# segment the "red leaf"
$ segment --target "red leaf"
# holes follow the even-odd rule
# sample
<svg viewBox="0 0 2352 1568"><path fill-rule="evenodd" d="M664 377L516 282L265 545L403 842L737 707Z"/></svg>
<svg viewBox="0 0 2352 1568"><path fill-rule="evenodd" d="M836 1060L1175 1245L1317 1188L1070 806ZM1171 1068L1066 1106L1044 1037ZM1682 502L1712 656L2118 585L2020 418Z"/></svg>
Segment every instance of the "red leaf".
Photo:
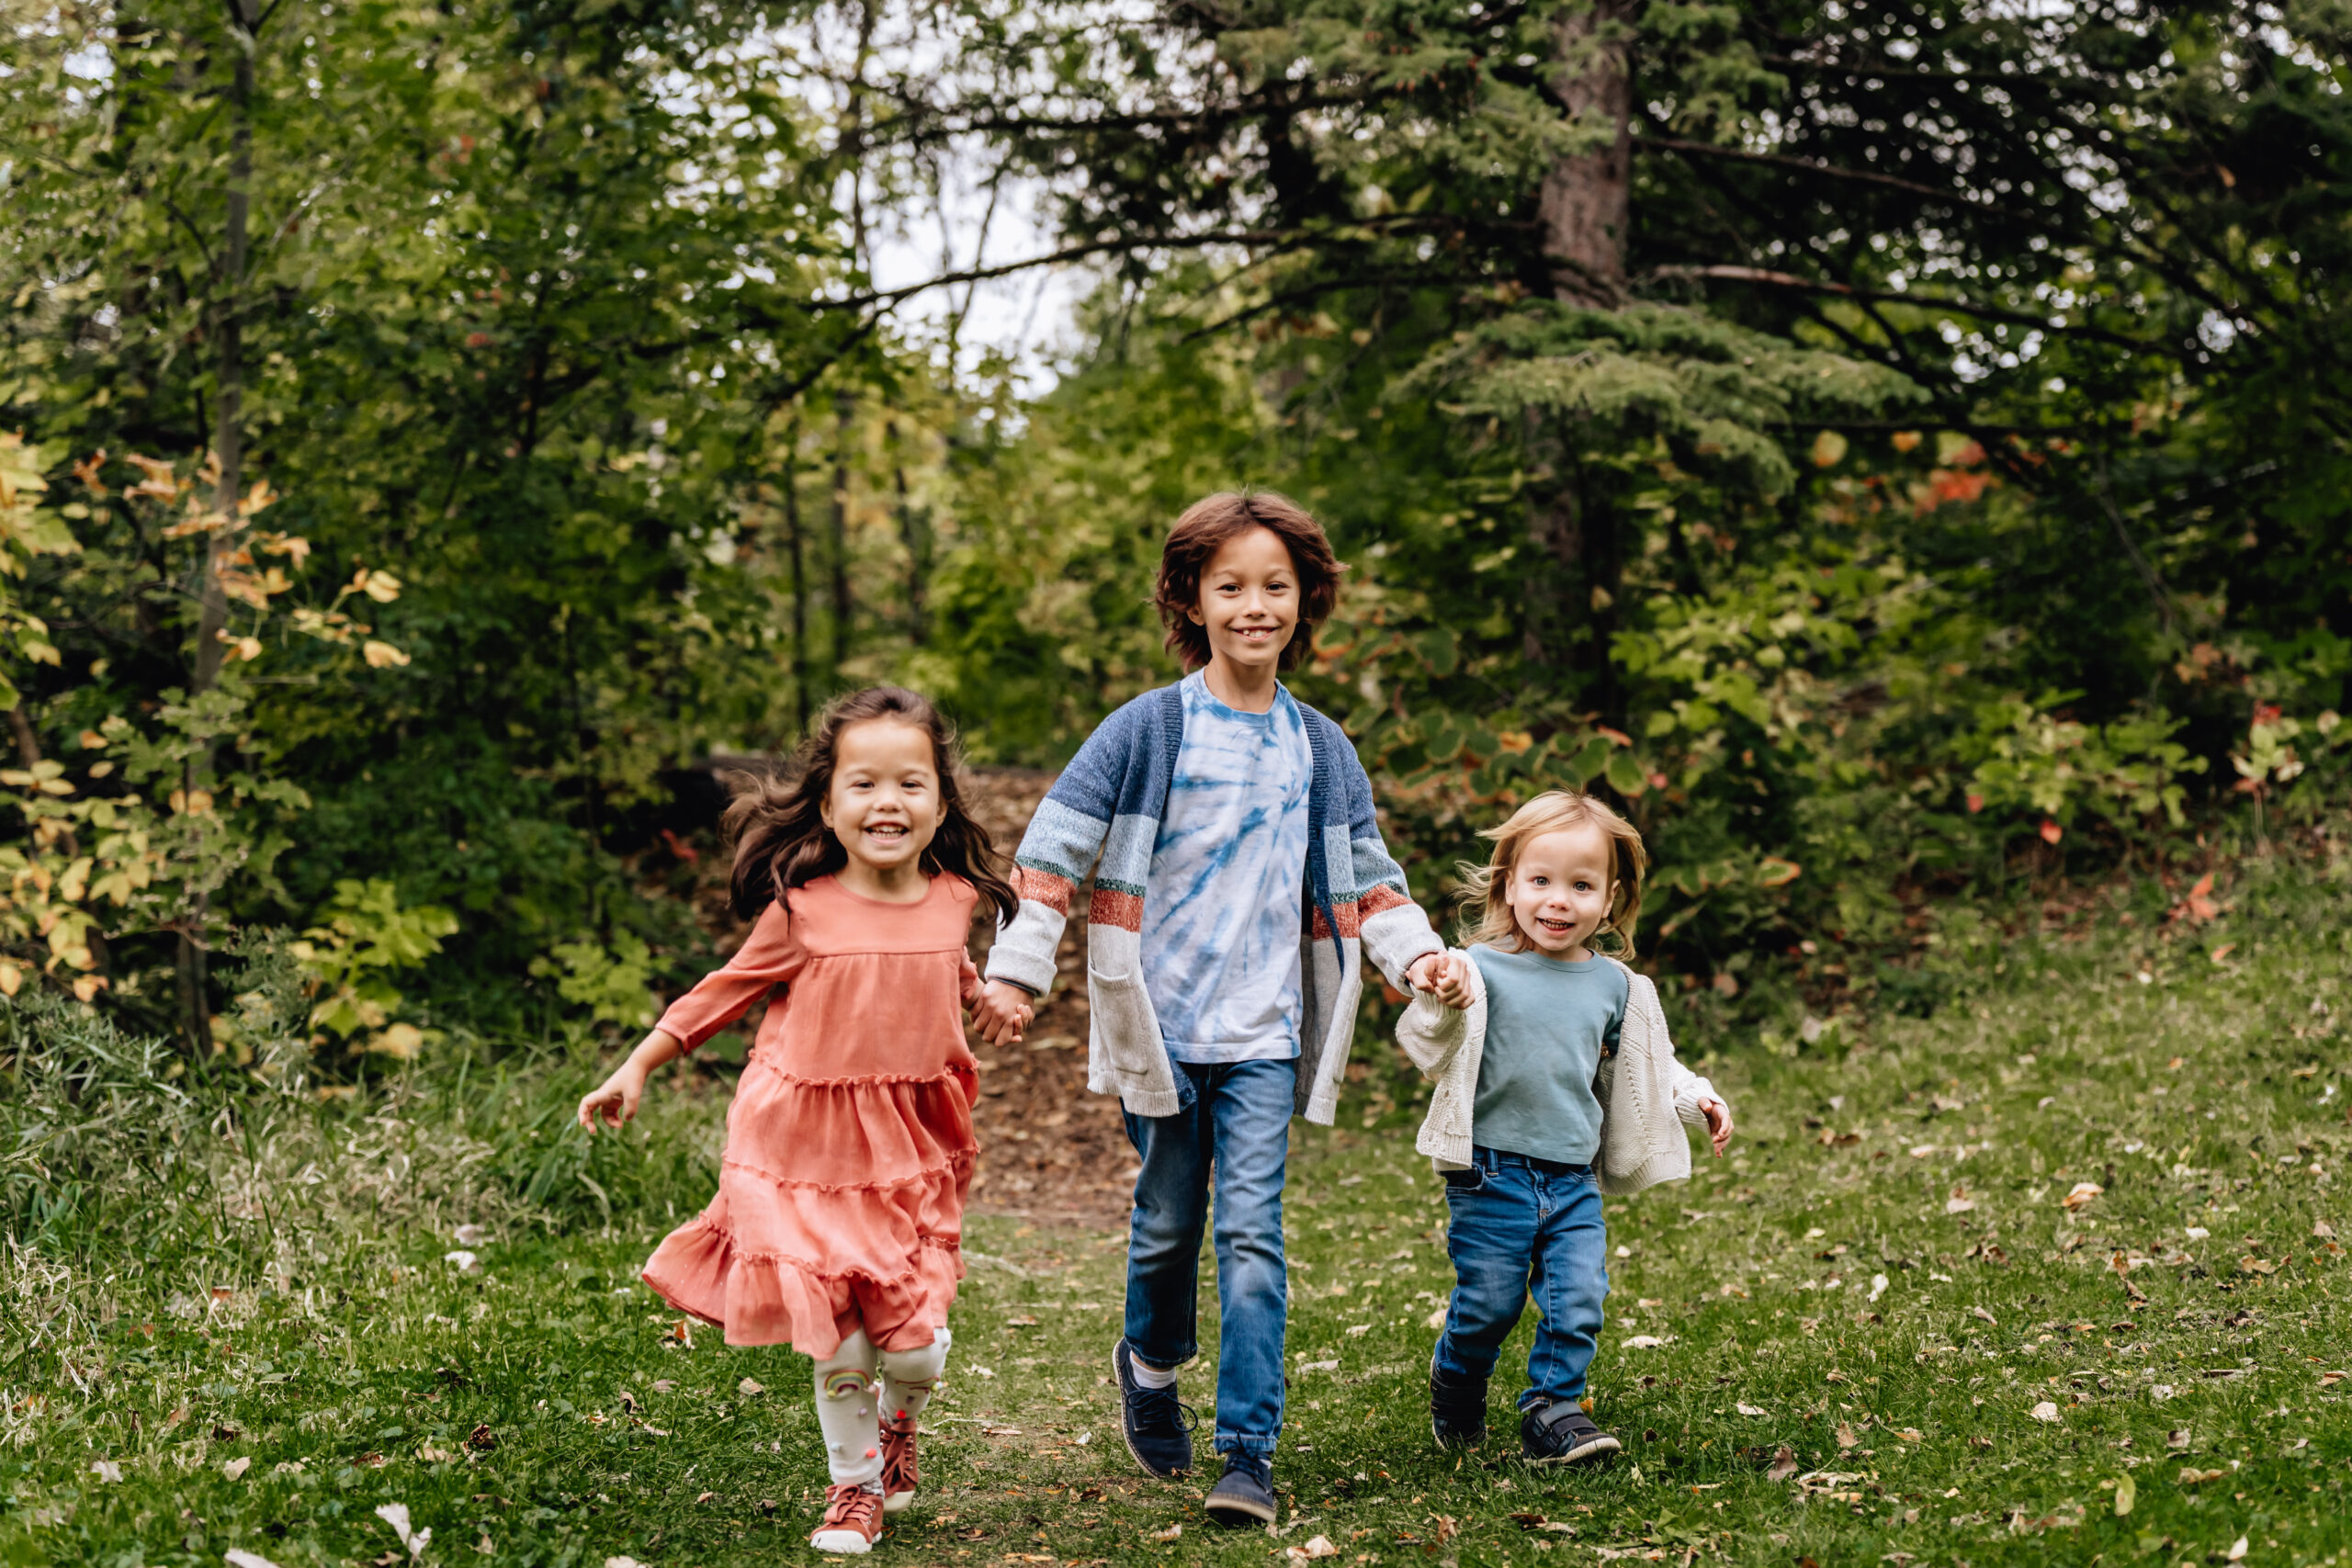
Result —
<svg viewBox="0 0 2352 1568"><path fill-rule="evenodd" d="M2063 828L2053 820L2045 819L2039 830L2041 837L2047 842L2052 845L2057 844L2063 836Z"/></svg>

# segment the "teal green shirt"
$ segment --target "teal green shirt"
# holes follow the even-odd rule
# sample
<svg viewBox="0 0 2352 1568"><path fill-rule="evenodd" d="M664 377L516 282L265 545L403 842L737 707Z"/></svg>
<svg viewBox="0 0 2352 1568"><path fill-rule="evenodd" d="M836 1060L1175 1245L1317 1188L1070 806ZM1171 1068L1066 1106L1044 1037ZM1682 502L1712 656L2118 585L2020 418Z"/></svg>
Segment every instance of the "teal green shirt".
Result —
<svg viewBox="0 0 2352 1568"><path fill-rule="evenodd" d="M1601 957L1573 964L1532 952L1512 953L1482 945L1468 949L1485 981L1487 1009L1484 1044L1474 1103L1473 1141L1476 1145L1570 1164L1591 1164L1600 1149L1602 1111L1593 1087L1600 1061L1615 1050L1630 989L1623 970Z"/></svg>

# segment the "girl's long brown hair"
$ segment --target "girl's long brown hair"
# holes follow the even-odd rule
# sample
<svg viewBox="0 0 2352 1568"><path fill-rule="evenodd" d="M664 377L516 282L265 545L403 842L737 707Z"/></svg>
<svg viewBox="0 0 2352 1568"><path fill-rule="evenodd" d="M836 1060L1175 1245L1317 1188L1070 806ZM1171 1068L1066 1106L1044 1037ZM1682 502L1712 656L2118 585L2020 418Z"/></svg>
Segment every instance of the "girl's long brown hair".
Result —
<svg viewBox="0 0 2352 1568"><path fill-rule="evenodd" d="M879 686L847 694L829 705L799 748L783 779L738 774L737 793L722 821L735 846L729 897L736 916L750 920L793 888L843 868L848 854L820 817L835 769L838 739L852 725L876 719L895 720L922 729L932 742L943 807L940 826L922 855L922 866L929 874L952 874L964 878L1009 921L1020 907L988 830L968 814L961 798L957 771L960 760L953 730L931 701L903 687Z"/></svg>

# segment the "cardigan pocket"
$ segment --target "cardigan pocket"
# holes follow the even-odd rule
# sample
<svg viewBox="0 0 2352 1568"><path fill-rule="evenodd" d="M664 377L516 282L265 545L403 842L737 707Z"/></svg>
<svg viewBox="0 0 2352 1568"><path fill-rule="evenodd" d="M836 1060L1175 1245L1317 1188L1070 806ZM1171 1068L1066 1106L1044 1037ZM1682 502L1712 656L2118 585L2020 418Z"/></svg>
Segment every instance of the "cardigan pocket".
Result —
<svg viewBox="0 0 2352 1568"><path fill-rule="evenodd" d="M1088 971L1091 1007L1091 1029L1102 1056L1124 1089L1170 1092L1177 1089L1174 1069L1163 1045L1156 1016L1139 970L1108 976L1090 962Z"/></svg>

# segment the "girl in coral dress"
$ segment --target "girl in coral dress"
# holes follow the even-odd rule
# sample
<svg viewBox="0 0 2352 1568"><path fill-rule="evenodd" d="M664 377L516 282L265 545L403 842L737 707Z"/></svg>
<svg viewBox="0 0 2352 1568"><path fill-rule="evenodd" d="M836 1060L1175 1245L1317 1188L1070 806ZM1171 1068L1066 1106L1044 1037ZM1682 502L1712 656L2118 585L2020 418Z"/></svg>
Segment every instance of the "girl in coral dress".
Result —
<svg viewBox="0 0 2352 1568"><path fill-rule="evenodd" d="M651 1070L695 1047L764 1000L765 1011L730 1111L718 1193L703 1214L665 1238L642 1272L647 1284L675 1307L721 1325L729 1346L788 1345L815 1359L815 1396L832 1482L812 1545L821 1551L864 1553L916 1491L916 1422L942 1372L950 1341L946 1319L961 1275L960 1223L976 1153L971 1117L978 1064L966 1046L960 1013L980 992L965 939L981 897L1008 919L1018 908L986 831L964 811L956 790L953 739L936 710L915 693L882 686L855 694L831 705L802 749L790 785L760 784L732 806L734 908L755 924L735 956L671 1007L641 1045L578 1110L582 1126L619 1125L634 1115ZM1028 1010L978 1005L978 1022L991 1043L1015 1043Z"/></svg>

